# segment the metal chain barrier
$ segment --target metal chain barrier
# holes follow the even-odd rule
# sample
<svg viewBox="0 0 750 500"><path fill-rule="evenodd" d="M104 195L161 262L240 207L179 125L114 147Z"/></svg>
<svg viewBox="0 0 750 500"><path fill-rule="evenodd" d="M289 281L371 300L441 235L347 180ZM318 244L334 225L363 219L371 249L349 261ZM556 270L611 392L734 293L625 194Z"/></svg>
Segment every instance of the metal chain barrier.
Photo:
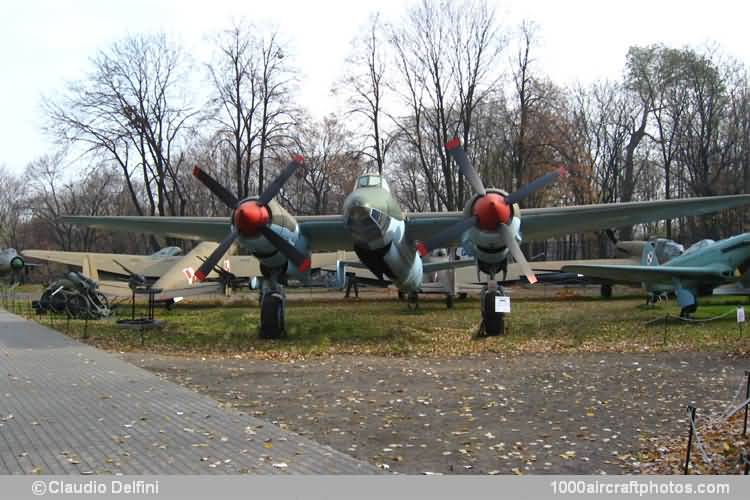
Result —
<svg viewBox="0 0 750 500"><path fill-rule="evenodd" d="M705 449L704 445L703 440L698 431L695 420L691 413L689 416L690 423L695 437L695 442L698 449L705 463L709 465L713 463L713 457L708 455Z"/></svg>
<svg viewBox="0 0 750 500"><path fill-rule="evenodd" d="M719 421L724 421L733 415L736 411L736 408L731 405L740 398L742 392L746 385L745 379L744 378L739 381L736 393L730 401L722 414L719 418Z"/></svg>
<svg viewBox="0 0 750 500"><path fill-rule="evenodd" d="M675 316L668 314L663 317L657 318L650 320L645 323L646 326L669 319L676 319L684 322L693 323L703 323L713 321L724 318L732 314L736 314L736 309L732 309L720 315L708 318L697 319L678 316Z"/></svg>

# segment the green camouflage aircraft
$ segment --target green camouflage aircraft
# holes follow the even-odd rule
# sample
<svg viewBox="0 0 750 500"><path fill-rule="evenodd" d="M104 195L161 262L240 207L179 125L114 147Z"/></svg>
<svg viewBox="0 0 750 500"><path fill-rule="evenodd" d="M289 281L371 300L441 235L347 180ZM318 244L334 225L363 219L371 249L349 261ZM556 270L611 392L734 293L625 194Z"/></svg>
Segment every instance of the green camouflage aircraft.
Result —
<svg viewBox="0 0 750 500"><path fill-rule="evenodd" d="M644 245L640 265L569 265L562 268L564 272L578 273L584 276L610 280L614 283L639 284L648 291L648 302L653 303L660 294L674 293L681 308L681 316L686 317L697 309L697 296L711 294L716 287L741 281L750 264L750 233L745 233L721 241L703 240L693 245L681 254L673 255L671 259L661 264L658 245L664 241L648 242ZM661 260L666 257L662 253Z"/></svg>
<svg viewBox="0 0 750 500"><path fill-rule="evenodd" d="M520 248L521 234L528 239L541 239L569 233L589 231L691 215L703 214L750 204L749 195L526 209L522 212L517 203L566 172L560 168L509 194L501 189L486 188L470 164L457 138L445 146L476 193L460 212L404 214L384 178L377 175L363 175L357 181L354 191L346 198L342 214L294 217L274 199L290 176L304 163L302 157L296 156L261 195L240 199L197 166L193 174L233 211L230 218L216 217L66 216L62 222L81 224L103 229L151 233L180 238L219 241L219 245L195 274L198 280L203 279L235 240L257 258L264 278L261 305L261 337L282 335L285 323L285 293L281 284L287 276L294 277L308 273L311 253L353 249L361 261L377 276L386 276L405 294L413 298L421 287L424 273L436 270L423 265L422 256L436 248L461 246L476 259L477 267L494 281L496 274L506 268L509 255L517 262L530 283L537 280ZM482 316L486 319L495 313L488 301L483 301ZM503 293L491 284L484 292L495 295Z"/></svg>

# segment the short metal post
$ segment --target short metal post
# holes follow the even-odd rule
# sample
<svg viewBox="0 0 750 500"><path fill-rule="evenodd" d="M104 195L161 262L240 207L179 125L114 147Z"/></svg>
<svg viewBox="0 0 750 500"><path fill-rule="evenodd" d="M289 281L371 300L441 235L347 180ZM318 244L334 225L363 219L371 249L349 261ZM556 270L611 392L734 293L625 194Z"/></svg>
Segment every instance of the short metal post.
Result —
<svg viewBox="0 0 750 500"><path fill-rule="evenodd" d="M666 346L667 342L667 335L668 319L669 315L667 313L664 318L664 322L663 341L663 345Z"/></svg>
<svg viewBox="0 0 750 500"><path fill-rule="evenodd" d="M747 435L748 417L748 408L750 404L745 404L745 410L743 430L743 437ZM746 402L750 395L750 370L745 370L745 374L747 378L746 393Z"/></svg>
<svg viewBox="0 0 750 500"><path fill-rule="evenodd" d="M689 432L685 464L684 469L684 474L687 475L689 474L689 467L691 451L693 436L693 422L695 421L696 409L694 405L688 405L687 407L689 415Z"/></svg>
<svg viewBox="0 0 750 500"><path fill-rule="evenodd" d="M744 465L744 475L749 475L750 473L750 454L747 454L749 453L743 451L741 454L741 458L740 462Z"/></svg>

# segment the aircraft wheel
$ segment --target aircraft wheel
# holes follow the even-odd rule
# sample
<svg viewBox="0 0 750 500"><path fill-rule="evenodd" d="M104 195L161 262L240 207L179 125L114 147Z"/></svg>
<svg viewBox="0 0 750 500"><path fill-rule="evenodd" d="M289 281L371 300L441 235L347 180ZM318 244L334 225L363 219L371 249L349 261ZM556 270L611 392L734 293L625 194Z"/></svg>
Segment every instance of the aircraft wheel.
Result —
<svg viewBox="0 0 750 500"><path fill-rule="evenodd" d="M73 294L68 297L66 303L66 312L69 317L74 318L82 318L88 316L88 304L86 300L81 295L77 294Z"/></svg>
<svg viewBox="0 0 750 500"><path fill-rule="evenodd" d="M468 294L466 292L462 292L458 294L458 298L461 300L465 300L467 298Z"/></svg>
<svg viewBox="0 0 750 500"><path fill-rule="evenodd" d="M485 293L482 305L482 321L478 336L499 336L505 334L504 323L504 313L496 312L494 308L495 301L495 297L503 295L497 292L496 292L485 292Z"/></svg>
<svg viewBox="0 0 750 500"><path fill-rule="evenodd" d="M284 301L283 296L277 293L270 293L263 297L261 305L261 315L260 338L269 339L277 339L283 337L285 333Z"/></svg>
<svg viewBox="0 0 750 500"><path fill-rule="evenodd" d="M689 318L691 314L693 314L697 309L697 303L695 303L681 309L680 316L682 318Z"/></svg>
<svg viewBox="0 0 750 500"><path fill-rule="evenodd" d="M602 286L601 284L600 294L602 298L604 298L608 299L612 297L612 285L607 284L603 284Z"/></svg>
<svg viewBox="0 0 750 500"><path fill-rule="evenodd" d="M50 295L49 302L50 307L54 313L61 313L65 312L66 308L66 298L62 291L54 295Z"/></svg>
<svg viewBox="0 0 750 500"><path fill-rule="evenodd" d="M448 309L449 309L453 308L454 304L454 296L450 294L449 294L447 295L446 296L446 305Z"/></svg>
<svg viewBox="0 0 750 500"><path fill-rule="evenodd" d="M109 309L109 303L107 297L103 294L99 292L96 292L94 296L100 307L107 309Z"/></svg>

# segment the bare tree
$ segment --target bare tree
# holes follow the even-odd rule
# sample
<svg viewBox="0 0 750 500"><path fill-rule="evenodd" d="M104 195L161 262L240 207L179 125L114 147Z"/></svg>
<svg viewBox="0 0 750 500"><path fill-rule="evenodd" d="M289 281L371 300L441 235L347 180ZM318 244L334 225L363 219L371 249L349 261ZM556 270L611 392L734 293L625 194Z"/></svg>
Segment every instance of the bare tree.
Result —
<svg viewBox="0 0 750 500"><path fill-rule="evenodd" d="M26 210L27 202L26 198L27 194L24 188L24 182L22 178L9 172L4 165L0 165L0 185L3 187L0 190L0 244L3 248L8 247L19 249L24 247L24 243L23 225L28 219Z"/></svg>
<svg viewBox="0 0 750 500"><path fill-rule="evenodd" d="M84 80L69 84L67 93L59 99L45 99L45 105L50 121L49 130L60 142L84 144L86 152L100 155L118 165L125 179L138 214L176 215L184 213L187 201L176 178L183 163L177 149L195 111L189 106L180 86L186 79L184 69L184 56L179 48L168 42L165 35L136 35L114 43L108 50L100 51L93 59L93 70ZM142 194L136 191L136 178L142 182L147 207L143 207Z"/></svg>
<svg viewBox="0 0 750 500"><path fill-rule="evenodd" d="M347 74L334 90L337 94L342 91L347 94L348 113L364 120L366 131L363 135L365 145L361 152L376 165L378 173L382 176L386 155L393 142L394 134L389 132L384 125L384 93L387 89L386 78L387 45L384 39L385 29L378 13L370 18L367 30L354 41L354 50L347 60Z"/></svg>
<svg viewBox="0 0 750 500"><path fill-rule="evenodd" d="M313 214L340 213L345 199L364 167L361 161L361 154L354 148L351 135L340 119L330 114L319 123L308 120L299 130L296 142L305 159L304 169L298 172L297 178L290 181L282 193L282 198L297 214Z"/></svg>

